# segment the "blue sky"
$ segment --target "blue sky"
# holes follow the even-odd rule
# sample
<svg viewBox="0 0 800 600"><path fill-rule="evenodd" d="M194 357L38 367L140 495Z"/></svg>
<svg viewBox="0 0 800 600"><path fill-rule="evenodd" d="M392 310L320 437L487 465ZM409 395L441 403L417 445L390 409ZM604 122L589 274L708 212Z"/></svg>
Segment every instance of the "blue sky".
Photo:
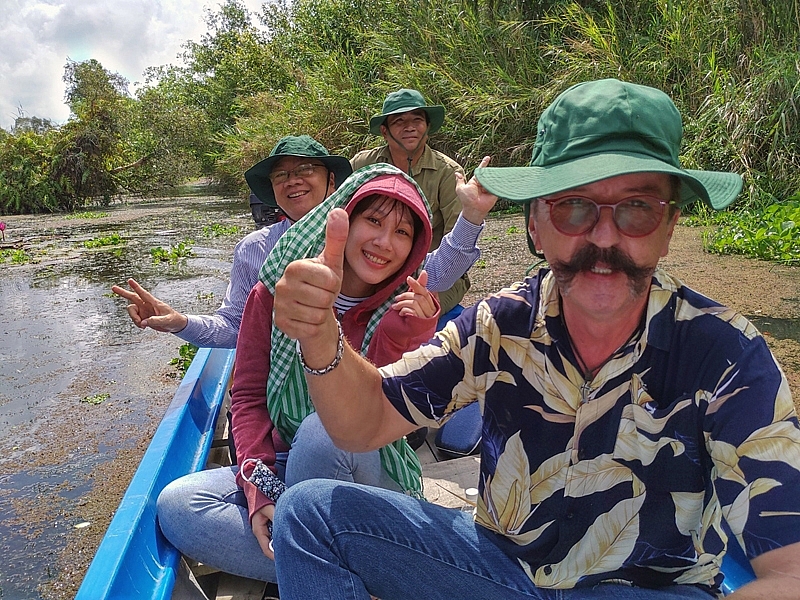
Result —
<svg viewBox="0 0 800 600"><path fill-rule="evenodd" d="M0 127L9 130L21 108L26 116L36 116L63 123L70 114L64 102L64 85L62 78L67 58L78 61L94 58L110 71L119 73L131 82L131 92L135 89L134 82L142 81L144 68L166 64L177 64L181 46L187 40L199 41L206 28L203 20L205 7L214 9L220 4L219 0L0 0ZM254 13L259 11L263 0L245 0L246 7Z"/></svg>

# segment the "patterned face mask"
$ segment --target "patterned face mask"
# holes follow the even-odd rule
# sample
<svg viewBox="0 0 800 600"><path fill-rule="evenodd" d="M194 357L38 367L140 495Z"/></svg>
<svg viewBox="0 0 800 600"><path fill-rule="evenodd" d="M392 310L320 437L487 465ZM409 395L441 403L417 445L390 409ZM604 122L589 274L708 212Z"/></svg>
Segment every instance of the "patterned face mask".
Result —
<svg viewBox="0 0 800 600"><path fill-rule="evenodd" d="M245 480L251 483L269 499L276 503L281 494L286 490L285 484L259 459L254 459L250 458L245 460L241 466L242 476ZM252 474L248 477L244 475L244 470L249 463L255 463ZM272 538L272 522L268 522L268 530Z"/></svg>

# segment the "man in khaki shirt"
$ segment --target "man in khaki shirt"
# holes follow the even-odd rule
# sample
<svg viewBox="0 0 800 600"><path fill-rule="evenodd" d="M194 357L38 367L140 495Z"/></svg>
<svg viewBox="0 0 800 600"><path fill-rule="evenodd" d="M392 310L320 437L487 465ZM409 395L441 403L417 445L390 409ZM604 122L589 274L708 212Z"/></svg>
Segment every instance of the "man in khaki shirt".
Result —
<svg viewBox="0 0 800 600"><path fill-rule="evenodd" d="M455 193L456 173L464 174L462 167L448 156L431 148L427 143L428 137L440 128L444 119L444 107L440 105L428 106L420 92L409 89L401 89L388 95L384 102L382 112L370 118L370 132L383 137L387 145L357 153L350 161L354 170L366 165L383 162L392 164L412 176L425 194L431 208L433 235L431 250L438 247L444 235L453 228L462 208ZM439 298L443 315L457 306L470 286L466 272L450 289L440 293ZM479 227L483 223L473 223Z"/></svg>

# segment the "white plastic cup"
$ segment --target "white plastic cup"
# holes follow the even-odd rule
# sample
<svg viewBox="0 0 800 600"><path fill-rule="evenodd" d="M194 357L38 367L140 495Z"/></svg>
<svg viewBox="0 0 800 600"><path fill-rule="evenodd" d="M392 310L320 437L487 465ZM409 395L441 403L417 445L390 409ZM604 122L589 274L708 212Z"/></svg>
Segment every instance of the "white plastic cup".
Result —
<svg viewBox="0 0 800 600"><path fill-rule="evenodd" d="M467 512L475 515L477 511L477 504L479 492L478 488L471 487L465 489L465 494L467 502L462 508L462 512Z"/></svg>

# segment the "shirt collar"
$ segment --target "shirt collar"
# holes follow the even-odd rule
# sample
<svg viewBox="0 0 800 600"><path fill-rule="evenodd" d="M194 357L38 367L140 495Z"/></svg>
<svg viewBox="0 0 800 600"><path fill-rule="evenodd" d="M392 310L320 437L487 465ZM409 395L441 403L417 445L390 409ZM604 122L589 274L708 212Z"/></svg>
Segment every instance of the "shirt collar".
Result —
<svg viewBox="0 0 800 600"><path fill-rule="evenodd" d="M670 307L674 308L676 303L675 293L681 285L679 281L669 275L658 267L652 278L645 319L644 334L631 341L638 343L646 339L646 344L665 351L669 350L675 323L674 310L663 310ZM535 325L534 337L541 338L545 331L549 331L548 337L558 343L559 339L568 344L560 313L559 294L554 275L548 270L541 280L540 287L540 300Z"/></svg>
<svg viewBox="0 0 800 600"><path fill-rule="evenodd" d="M423 169L436 169L436 167L433 153L430 147L426 142L424 147L423 152L414 168L415 174L417 174Z"/></svg>
<svg viewBox="0 0 800 600"><path fill-rule="evenodd" d="M648 302L645 329L647 344L667 352L671 346L671 342L676 324L677 310L677 303L678 299L676 293L682 285L679 281L666 273L661 268L657 268L653 275Z"/></svg>
<svg viewBox="0 0 800 600"><path fill-rule="evenodd" d="M412 177L418 175L422 169L436 169L435 158L432 150L426 141L422 154L417 162L412 168ZM382 147L378 158L392 165L392 158L388 143ZM401 168L405 168L404 164Z"/></svg>

